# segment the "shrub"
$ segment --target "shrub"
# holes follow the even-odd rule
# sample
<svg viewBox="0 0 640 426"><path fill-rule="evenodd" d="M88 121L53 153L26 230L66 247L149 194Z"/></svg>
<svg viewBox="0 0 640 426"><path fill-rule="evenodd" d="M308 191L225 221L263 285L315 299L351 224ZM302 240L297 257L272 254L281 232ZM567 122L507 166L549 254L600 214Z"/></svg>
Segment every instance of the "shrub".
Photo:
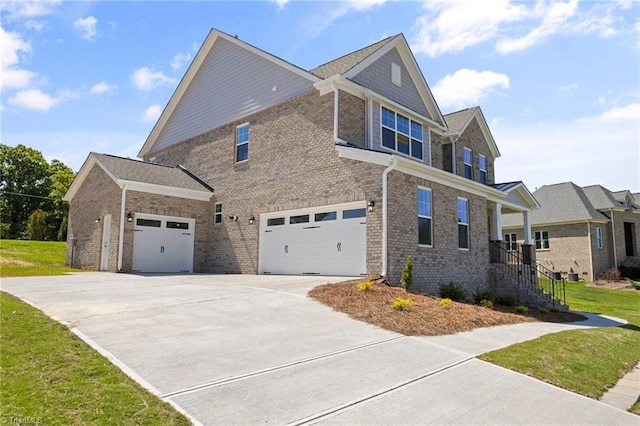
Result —
<svg viewBox="0 0 640 426"><path fill-rule="evenodd" d="M366 292L372 288L374 284L372 281L367 281L359 283L358 287L358 291L362 292Z"/></svg>
<svg viewBox="0 0 640 426"><path fill-rule="evenodd" d="M490 300L484 299L480 301L480 305L489 309L493 309L493 302Z"/></svg>
<svg viewBox="0 0 640 426"><path fill-rule="evenodd" d="M622 276L620 272L617 268L612 267L603 273L598 276L597 279L607 281L618 281L622 279Z"/></svg>
<svg viewBox="0 0 640 426"><path fill-rule="evenodd" d="M555 307L551 307L553 308L549 308L549 312L556 313L557 313L561 311L557 308Z"/></svg>
<svg viewBox="0 0 640 426"><path fill-rule="evenodd" d="M516 304L516 299L514 295L508 294L510 295L503 295L496 298L496 303L500 305L507 306L515 306Z"/></svg>
<svg viewBox="0 0 640 426"><path fill-rule="evenodd" d="M447 308L451 306L452 302L452 300L448 298L445 298L440 301L439 306L442 307Z"/></svg>
<svg viewBox="0 0 640 426"><path fill-rule="evenodd" d="M459 285L453 282L449 282L451 283L445 284L440 286L440 297L444 299L447 298L451 299L455 301L463 301L467 296L466 290Z"/></svg>
<svg viewBox="0 0 640 426"><path fill-rule="evenodd" d="M397 310L398 311L407 310L411 308L413 304L413 300L410 298L403 298L399 297L394 300L394 301L392 305L393 309Z"/></svg>
<svg viewBox="0 0 640 426"><path fill-rule="evenodd" d="M550 312L549 309L542 307L541 307L538 309L541 314L546 314Z"/></svg>
<svg viewBox="0 0 640 426"><path fill-rule="evenodd" d="M29 217L27 227L27 234L29 239L32 240L41 241L45 239L46 227L46 214L42 210L38 209L33 212Z"/></svg>
<svg viewBox="0 0 640 426"><path fill-rule="evenodd" d="M403 269L401 277L401 285L404 290L408 292L413 283L412 270L413 265L412 264L412 257L407 255L405 268Z"/></svg>
<svg viewBox="0 0 640 426"><path fill-rule="evenodd" d="M529 310L528 307L527 307L523 305L520 305L515 308L517 313L524 314L528 313Z"/></svg>
<svg viewBox="0 0 640 426"><path fill-rule="evenodd" d="M491 301L493 300L493 294L490 290L485 288L486 289L477 289L473 292L472 296L475 302L475 303L479 304L480 302L484 300Z"/></svg>

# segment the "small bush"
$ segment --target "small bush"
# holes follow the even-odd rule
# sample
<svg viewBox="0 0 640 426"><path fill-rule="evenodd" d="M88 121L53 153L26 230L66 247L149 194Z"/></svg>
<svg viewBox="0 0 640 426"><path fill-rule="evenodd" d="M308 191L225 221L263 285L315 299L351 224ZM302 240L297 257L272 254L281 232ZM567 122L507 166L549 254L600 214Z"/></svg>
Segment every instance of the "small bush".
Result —
<svg viewBox="0 0 640 426"><path fill-rule="evenodd" d="M514 295L503 295L496 298L496 303L500 305L507 306L515 306L516 304L516 299Z"/></svg>
<svg viewBox="0 0 640 426"><path fill-rule="evenodd" d="M401 311L410 309L413 305L413 300L410 298L403 298L399 297L394 300L392 307L394 310Z"/></svg>
<svg viewBox="0 0 640 426"><path fill-rule="evenodd" d="M362 292L366 292L372 288L374 284L372 281L367 281L365 282L361 282L358 286L358 291Z"/></svg>
<svg viewBox="0 0 640 426"><path fill-rule="evenodd" d="M412 270L413 265L412 264L412 257L407 255L405 268L403 269L401 277L401 285L404 290L408 292L413 283Z"/></svg>
<svg viewBox="0 0 640 426"><path fill-rule="evenodd" d="M492 301L493 299L493 294L490 290L486 289L477 289L473 292L472 296L476 304L480 304L482 300Z"/></svg>
<svg viewBox="0 0 640 426"><path fill-rule="evenodd" d="M549 309L542 307L541 307L538 309L541 314L546 314L550 312Z"/></svg>
<svg viewBox="0 0 640 426"><path fill-rule="evenodd" d="M467 291L459 285L453 282L449 282L451 283L445 284L440 286L440 297L444 299L447 298L451 299L455 301L462 301L466 299L467 295Z"/></svg>
<svg viewBox="0 0 640 426"><path fill-rule="evenodd" d="M617 268L611 268L606 271L598 276L597 279L607 281L618 281L622 279L622 276L620 272Z"/></svg>
<svg viewBox="0 0 640 426"><path fill-rule="evenodd" d="M640 290L640 282L638 282L632 281L631 284L634 289L639 290Z"/></svg>
<svg viewBox="0 0 640 426"><path fill-rule="evenodd" d="M442 307L447 308L451 306L452 302L452 300L448 298L447 298L440 300L439 306Z"/></svg>
<svg viewBox="0 0 640 426"><path fill-rule="evenodd" d="M490 300L484 299L480 301L480 305L489 309L493 309L493 302Z"/></svg>
<svg viewBox="0 0 640 426"><path fill-rule="evenodd" d="M515 309L517 313L524 314L528 313L529 310L528 307L527 307L523 305L520 305L515 308Z"/></svg>
<svg viewBox="0 0 640 426"><path fill-rule="evenodd" d="M556 313L557 313L561 311L557 308L555 307L551 307L553 308L549 308L549 312Z"/></svg>

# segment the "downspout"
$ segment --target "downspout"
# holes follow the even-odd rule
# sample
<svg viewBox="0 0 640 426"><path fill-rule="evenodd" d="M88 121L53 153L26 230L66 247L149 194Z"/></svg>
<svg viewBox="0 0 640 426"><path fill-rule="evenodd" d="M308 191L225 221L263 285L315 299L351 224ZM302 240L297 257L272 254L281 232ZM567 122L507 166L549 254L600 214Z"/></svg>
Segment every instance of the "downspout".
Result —
<svg viewBox="0 0 640 426"><path fill-rule="evenodd" d="M398 157L392 155L389 159L390 165L383 170L382 179L382 195L383 199L382 220L382 267L381 276L386 277L387 273L387 261L388 234L387 230L388 216L388 175L398 164Z"/></svg>
<svg viewBox="0 0 640 426"><path fill-rule="evenodd" d="M127 189L125 184L122 190L121 205L121 209L119 229L119 239L118 256L117 271L121 272L123 268L123 247L124 243L123 239L124 235L124 224L126 219L125 214L126 193Z"/></svg>
<svg viewBox="0 0 640 426"><path fill-rule="evenodd" d="M587 219L588 231L589 251L590 270L591 278L592 281L595 281L595 279L593 261L592 239L590 223Z"/></svg>
<svg viewBox="0 0 640 426"><path fill-rule="evenodd" d="M618 266L617 256L616 241L616 236L614 220L614 214L613 209L610 209L611 217L612 234L613 244L613 245L614 267L617 268Z"/></svg>

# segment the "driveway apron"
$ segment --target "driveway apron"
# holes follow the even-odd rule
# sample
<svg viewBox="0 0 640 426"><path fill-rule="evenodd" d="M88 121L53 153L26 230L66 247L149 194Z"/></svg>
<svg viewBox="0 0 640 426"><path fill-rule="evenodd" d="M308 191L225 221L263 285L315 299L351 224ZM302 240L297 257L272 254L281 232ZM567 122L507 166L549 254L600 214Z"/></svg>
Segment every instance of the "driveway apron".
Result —
<svg viewBox="0 0 640 426"><path fill-rule="evenodd" d="M100 273L83 273L57 277L3 278L2 289L42 309L45 313L66 324L150 390L188 414L194 423L209 424L487 424L640 424L640 417L473 358L485 351L549 333L584 326L533 323L487 329L451 336L429 337L407 337L359 322L320 304L305 295L315 285L343 280L339 278L308 276L196 275L146 276Z"/></svg>

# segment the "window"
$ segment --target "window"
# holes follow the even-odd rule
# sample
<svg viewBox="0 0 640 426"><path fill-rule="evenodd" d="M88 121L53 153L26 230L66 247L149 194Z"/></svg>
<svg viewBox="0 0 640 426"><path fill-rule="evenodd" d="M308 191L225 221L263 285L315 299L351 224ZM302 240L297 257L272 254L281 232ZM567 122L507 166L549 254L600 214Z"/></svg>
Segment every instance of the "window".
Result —
<svg viewBox="0 0 640 426"><path fill-rule="evenodd" d="M487 184L487 161L486 156L482 155L479 155L479 178L480 183L485 184Z"/></svg>
<svg viewBox="0 0 640 426"><path fill-rule="evenodd" d="M398 65L392 62L391 67L391 71L392 83L398 86L401 86L401 67Z"/></svg>
<svg viewBox="0 0 640 426"><path fill-rule="evenodd" d="M418 159L423 159L423 129L421 124L393 111L382 106L381 120L382 126L382 145L387 148L391 149Z"/></svg>
<svg viewBox="0 0 640 426"><path fill-rule="evenodd" d="M517 251L517 238L516 233L512 233L508 234L504 234L504 239L508 251Z"/></svg>
<svg viewBox="0 0 640 426"><path fill-rule="evenodd" d="M248 160L249 136L249 123L236 127L236 162L240 162Z"/></svg>
<svg viewBox="0 0 640 426"><path fill-rule="evenodd" d="M159 228L161 227L161 220L143 219L138 218L137 220L136 218L136 226L156 227Z"/></svg>
<svg viewBox="0 0 640 426"><path fill-rule="evenodd" d="M289 222L291 224L308 223L309 221L309 215L307 214L308 215L303 215L291 216Z"/></svg>
<svg viewBox="0 0 640 426"><path fill-rule="evenodd" d="M314 217L314 221L316 222L327 221L332 221L337 219L337 212L333 211L333 212L320 213L316 213Z"/></svg>
<svg viewBox="0 0 640 426"><path fill-rule="evenodd" d="M281 218L276 218L268 219L267 222L267 226L277 226L284 225L285 223L285 218L283 217L279 217Z"/></svg>
<svg viewBox="0 0 640 426"><path fill-rule="evenodd" d="M464 167L464 177L468 179L473 179L472 153L472 150L468 148L464 147L463 153Z"/></svg>
<svg viewBox="0 0 640 426"><path fill-rule="evenodd" d="M359 209L344 210L343 213L343 219L349 219L354 218L365 217L366 215L366 208L361 208Z"/></svg>
<svg viewBox="0 0 640 426"><path fill-rule="evenodd" d="M596 237L597 245L598 249L603 249L604 247L603 236L601 227L597 227L596 230Z"/></svg>
<svg viewBox="0 0 640 426"><path fill-rule="evenodd" d="M534 235L536 250L546 250L550 248L548 231L535 231Z"/></svg>
<svg viewBox="0 0 640 426"><path fill-rule="evenodd" d="M214 220L214 224L221 224L222 222L222 204L220 203L216 203L215 205Z"/></svg>
<svg viewBox="0 0 640 426"><path fill-rule="evenodd" d="M623 205L624 203L624 207L625 211L631 211L630 208L630 204L628 199L625 199Z"/></svg>
<svg viewBox="0 0 640 426"><path fill-rule="evenodd" d="M469 207L468 200L460 198L458 198L457 203L458 234L459 245L459 249L469 250Z"/></svg>
<svg viewBox="0 0 640 426"><path fill-rule="evenodd" d="M419 245L429 246L433 246L432 235L432 197L431 190L423 188L418 188L417 198L418 212L418 241Z"/></svg>
<svg viewBox="0 0 640 426"><path fill-rule="evenodd" d="M167 221L166 226L166 228L173 229L189 229L189 225L187 222L183 222Z"/></svg>

